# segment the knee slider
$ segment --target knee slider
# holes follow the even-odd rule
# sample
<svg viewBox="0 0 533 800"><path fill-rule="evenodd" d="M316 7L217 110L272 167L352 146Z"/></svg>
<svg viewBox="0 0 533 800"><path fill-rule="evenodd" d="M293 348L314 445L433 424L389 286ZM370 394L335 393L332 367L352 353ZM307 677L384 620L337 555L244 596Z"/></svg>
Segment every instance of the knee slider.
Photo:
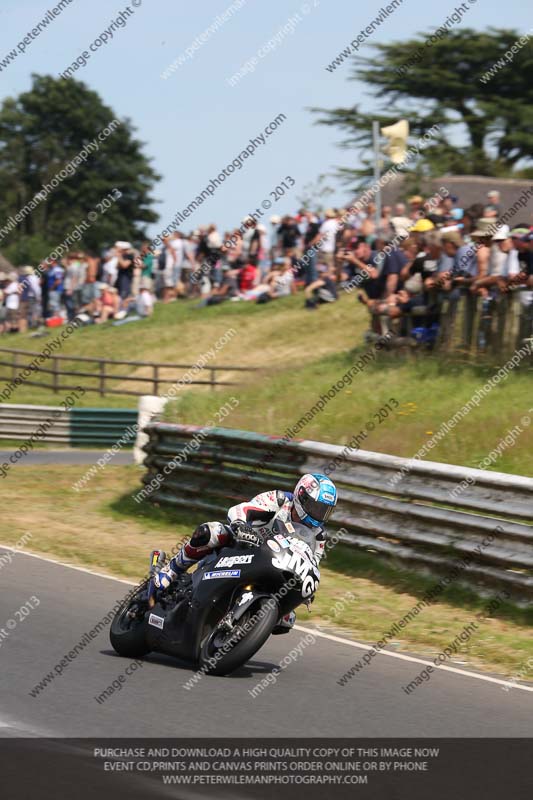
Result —
<svg viewBox="0 0 533 800"><path fill-rule="evenodd" d="M193 533L190 540L190 545L194 547L199 547L206 546L209 544L211 536L211 532L209 523L203 523L197 527Z"/></svg>

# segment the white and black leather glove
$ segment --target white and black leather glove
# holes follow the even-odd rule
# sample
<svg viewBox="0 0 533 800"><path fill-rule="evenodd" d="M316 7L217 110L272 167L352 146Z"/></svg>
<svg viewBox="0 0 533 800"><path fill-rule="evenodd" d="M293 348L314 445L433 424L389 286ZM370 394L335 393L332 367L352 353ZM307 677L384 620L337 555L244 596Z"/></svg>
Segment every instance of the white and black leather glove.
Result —
<svg viewBox="0 0 533 800"><path fill-rule="evenodd" d="M236 520L230 524L230 528L233 534L235 541L240 544L252 546L260 546L263 541L262 537L252 528L252 526L245 522L240 520Z"/></svg>

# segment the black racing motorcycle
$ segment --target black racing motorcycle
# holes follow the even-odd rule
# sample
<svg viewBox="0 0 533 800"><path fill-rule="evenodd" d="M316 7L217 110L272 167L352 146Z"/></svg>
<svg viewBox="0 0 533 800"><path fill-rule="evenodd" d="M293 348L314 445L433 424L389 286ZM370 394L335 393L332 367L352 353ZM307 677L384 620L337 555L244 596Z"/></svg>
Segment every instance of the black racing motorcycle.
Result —
<svg viewBox="0 0 533 800"><path fill-rule="evenodd" d="M137 659L154 650L180 658L193 664L206 674L225 675L239 668L259 650L274 630L279 619L303 603L309 606L319 585L320 575L317 562L309 545L295 536L294 525L276 520L271 533L262 536L249 528L247 542L238 539L201 560L194 572L181 575L165 590L155 589L152 576L164 565L166 558L164 551L152 551L149 577L122 605L111 624L110 639L112 646L119 655Z"/></svg>

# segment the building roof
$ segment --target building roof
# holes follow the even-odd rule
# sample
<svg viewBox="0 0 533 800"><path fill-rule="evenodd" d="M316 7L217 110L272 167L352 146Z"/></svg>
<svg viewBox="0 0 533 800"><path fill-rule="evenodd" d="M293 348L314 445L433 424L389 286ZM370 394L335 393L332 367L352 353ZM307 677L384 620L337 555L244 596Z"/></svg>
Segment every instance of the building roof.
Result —
<svg viewBox="0 0 533 800"><path fill-rule="evenodd" d="M487 192L491 190L497 190L501 193L500 204L503 211L511 208L525 191L523 206L514 215L516 222L531 220L533 212L533 193L533 180L523 179L496 178L468 175L451 175L439 178L422 180L421 190L424 197L430 197L442 187L446 188L450 193L458 197L458 206L465 209L476 203L488 204ZM390 205L406 199L403 187L404 175L396 175L382 190L382 204Z"/></svg>

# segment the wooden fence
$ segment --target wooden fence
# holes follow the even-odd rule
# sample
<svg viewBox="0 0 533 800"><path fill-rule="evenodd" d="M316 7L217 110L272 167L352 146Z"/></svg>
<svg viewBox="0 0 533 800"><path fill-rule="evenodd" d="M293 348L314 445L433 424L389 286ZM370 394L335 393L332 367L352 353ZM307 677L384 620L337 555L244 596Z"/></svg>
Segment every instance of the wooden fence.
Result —
<svg viewBox="0 0 533 800"><path fill-rule="evenodd" d="M56 393L71 390L80 386L87 392L95 392L102 396L111 394L141 396L151 393L155 395L164 394L172 386L181 382L186 385L205 385L214 390L218 387L239 385L238 381L218 379L221 373L240 373L257 371L252 367L161 363L148 361L135 361L104 359L99 357L79 357L63 355L50 355L44 363L35 363L42 353L18 349L0 348L0 367L7 367L10 373L0 375L0 381L12 382L18 377L25 385L39 387ZM117 384L123 383L130 384L142 384L142 389L126 388ZM130 368L128 374L116 373L116 368L123 366ZM49 376L48 381L36 380L38 376ZM73 379L63 384L61 378ZM131 374L135 370L148 374Z"/></svg>

